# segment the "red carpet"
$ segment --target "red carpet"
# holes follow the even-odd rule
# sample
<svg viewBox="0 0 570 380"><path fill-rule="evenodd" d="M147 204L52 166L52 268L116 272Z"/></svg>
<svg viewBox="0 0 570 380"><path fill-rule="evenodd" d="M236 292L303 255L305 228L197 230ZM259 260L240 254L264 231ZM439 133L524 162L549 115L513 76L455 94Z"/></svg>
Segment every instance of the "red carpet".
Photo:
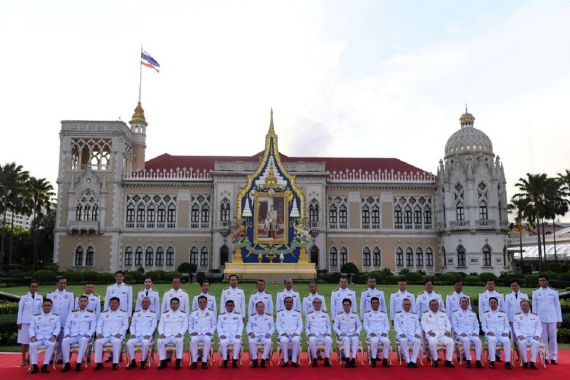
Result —
<svg viewBox="0 0 570 380"><path fill-rule="evenodd" d="M155 368L126 370L123 366L117 371L112 371L109 364L105 364L105 368L99 372L94 372L92 367L85 369L80 373L73 372L62 373L58 370L54 372L50 367L50 373L29 375L24 368L19 366L20 354L0 353L0 366L1 380L24 379L57 379L84 380L87 375L90 380L122 380L129 379L148 380L155 379L159 376L166 376L169 380L180 379L207 379L228 377L252 380L266 380L269 376L275 380L290 380L290 376L300 376L305 379L314 376L325 377L329 379L341 379L346 380L348 376L362 378L370 378L370 376L380 376L384 379L406 379L420 377L424 380L458 379L465 380L493 380L500 376L516 377L517 380L532 379L548 376L548 380L565 380L570 378L570 350L561 350L558 365L549 365L545 368L541 367L536 371L523 369L518 367L510 371L504 370L504 363L498 363L495 371L487 368L481 370L461 368L457 367L453 369L443 368L432 368L428 365L415 369L410 369L398 366L395 353L392 354L393 368L372 368L358 364L357 369L348 369L337 366L335 361L333 368L324 368L321 361L318 368L308 367L305 356L300 368L280 368L275 365L264 369L252 369L247 366L247 354L243 355L244 361L244 366L237 369L221 369L216 361L214 367L206 370L201 369L191 370L187 367L188 354L185 353L184 368L178 371L171 367L160 371Z"/></svg>

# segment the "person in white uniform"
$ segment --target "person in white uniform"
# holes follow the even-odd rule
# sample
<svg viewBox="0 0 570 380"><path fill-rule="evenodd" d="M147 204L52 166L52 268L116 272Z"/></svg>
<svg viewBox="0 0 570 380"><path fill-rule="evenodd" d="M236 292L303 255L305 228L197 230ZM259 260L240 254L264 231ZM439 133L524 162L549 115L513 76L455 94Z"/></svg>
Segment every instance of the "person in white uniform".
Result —
<svg viewBox="0 0 570 380"><path fill-rule="evenodd" d="M356 295L354 290L348 288L348 278L343 275L339 281L339 289L335 290L331 292L331 318L334 322L336 316L343 312L343 299L349 299L351 303L351 310L353 313L357 313L356 299Z"/></svg>
<svg viewBox="0 0 570 380"><path fill-rule="evenodd" d="M411 302L411 311L415 313L415 297L412 293L407 290L407 281L401 278L398 282L398 290L391 293L390 298L390 309L389 311L390 315L390 319L394 324L396 313L403 311L403 301L407 299Z"/></svg>
<svg viewBox="0 0 570 380"><path fill-rule="evenodd" d="M285 289L277 293L275 306L277 312L285 310L284 300L288 297L291 297L293 300L293 310L301 312L301 298L298 292L293 289L293 280L290 278L285 278L284 283Z"/></svg>
<svg viewBox="0 0 570 380"><path fill-rule="evenodd" d="M436 299L432 299L429 304L429 310L425 311L421 319L421 325L426 337L431 355L432 363L432 367L438 367L439 356L438 353L438 345L441 344L445 345L445 367L452 368L454 367L452 360L454 349L454 341L452 337L452 328L451 323L445 312L439 310L440 301Z"/></svg>
<svg viewBox="0 0 570 380"><path fill-rule="evenodd" d="M213 311L207 308L207 296L200 296L198 299L198 310L192 312L189 319L189 326L188 330L190 335L190 340L189 347L192 363L190 369L197 369L198 353L198 344L203 343L203 350L201 358L202 366L203 370L207 368L207 363L214 335L217 325L216 316Z"/></svg>
<svg viewBox="0 0 570 380"><path fill-rule="evenodd" d="M229 279L230 287L222 291L220 303L221 305L225 305L226 301L232 299L234 302L235 307L234 310L238 313L244 318L247 311L247 306L243 289L238 287L238 276L235 274L230 274Z"/></svg>
<svg viewBox="0 0 570 380"><path fill-rule="evenodd" d="M18 331L17 343L21 345L21 365L24 366L28 364L28 360L27 355L28 355L30 339L29 330L33 316L40 313L42 309L43 297L37 293L39 283L35 280L31 280L29 284L28 291L25 295L21 296L18 305L17 325Z"/></svg>
<svg viewBox="0 0 570 380"><path fill-rule="evenodd" d="M511 351L510 328L506 314L498 309L499 302L496 297L491 297L489 300L490 310L482 314L481 319L481 326L486 338L488 350L489 364L490 368L495 368L496 350L497 343L501 343L503 347L505 355L505 368L512 369L511 360Z"/></svg>
<svg viewBox="0 0 570 380"><path fill-rule="evenodd" d="M178 301L178 306L180 306L176 309L187 314L185 315L189 315L191 311L189 301L189 297L188 293L184 291L181 287L181 281L180 277L173 277L171 284L172 288L166 292L165 292L163 296L161 310L163 313L170 310L171 300L175 297Z"/></svg>
<svg viewBox="0 0 570 380"><path fill-rule="evenodd" d="M75 297L75 309L79 309L79 298L84 295L88 297L88 302L87 309L93 312L96 318L100 317L101 307L101 301L100 296L94 293L94 285L91 281L84 284L84 293L79 295L80 296Z"/></svg>
<svg viewBox="0 0 570 380"><path fill-rule="evenodd" d="M520 306L520 302L523 300L530 300L527 294L520 291L521 285L519 280L513 279L511 282L511 288L512 292L505 295L505 312L508 318L511 329L511 339L514 343L516 338L514 333L513 326L513 322L514 316L521 311Z"/></svg>
<svg viewBox="0 0 570 380"><path fill-rule="evenodd" d="M532 310L540 319L542 326L542 333L541 338L548 351L548 356L546 360L555 365L557 364L558 357L557 330L561 327L562 319L561 307L559 299L558 291L548 286L549 280L547 275L539 275L539 288L534 290L532 294Z"/></svg>
<svg viewBox="0 0 570 380"><path fill-rule="evenodd" d="M161 308L160 301L160 295L158 291L153 288L153 282L151 278L147 277L144 281L144 288L138 292L135 305L135 312L142 310L142 300L147 297L150 301L148 309L156 315L157 319L160 318L160 312Z"/></svg>
<svg viewBox="0 0 570 380"><path fill-rule="evenodd" d="M317 283L315 281L311 281L308 286L309 288L309 294L303 298L302 307L303 314L306 316L307 315L314 310L313 306L313 302L315 298L319 298L321 301L321 307L320 311L327 313L326 305L326 301L324 296L318 293Z"/></svg>
<svg viewBox="0 0 570 380"><path fill-rule="evenodd" d="M301 313L294 309L294 300L291 296L284 299L284 310L279 311L277 314L276 328L281 352L283 355L283 366L286 368L291 361L293 367L299 367L298 361L303 323ZM289 359L289 343L291 346L291 356Z"/></svg>
<svg viewBox="0 0 570 380"><path fill-rule="evenodd" d="M49 299L45 299L42 304L42 313L35 315L32 319L29 330L30 338L29 352L30 356L30 362L32 366L30 373L36 373L39 371L38 364L38 346L47 346L41 370L44 374L49 372L48 368L51 357L52 358L56 343L56 339L61 330L60 319L57 315L51 312L53 302Z"/></svg>
<svg viewBox="0 0 570 380"><path fill-rule="evenodd" d="M455 339L460 341L463 345L467 368L471 368L471 351L470 347L472 342L475 348L476 364L476 368L482 369L483 367L481 362L482 350L482 344L479 338L480 326L477 316L473 311L469 310L470 301L469 297L460 297L460 309L454 312L451 319Z"/></svg>
<svg viewBox="0 0 570 380"><path fill-rule="evenodd" d="M308 312L306 316L306 325L305 332L308 340L308 344L312 360L311 366L316 367L317 365L317 347L318 343L323 343L325 356L324 365L326 367L331 367L331 363L330 361L332 344L331 331L332 329L330 317L323 309L322 311L323 302L320 297L314 297L312 303L312 311Z"/></svg>
<svg viewBox="0 0 570 380"><path fill-rule="evenodd" d="M96 371L100 370L104 367L102 362L104 345L108 343L112 343L112 369L117 371L119 359L121 355L121 345L125 337L129 324L129 317L128 313L120 308L120 299L117 297L112 297L108 302L109 310L102 313L98 320L96 332L97 336L95 343L95 355Z"/></svg>
<svg viewBox="0 0 570 380"><path fill-rule="evenodd" d="M131 361L127 367L127 369L137 368L135 348L137 344L141 344L141 368L145 369L146 365L149 347L152 347L153 343L154 334L157 327L157 314L149 308L154 301L149 297L144 296L140 302L141 309L135 312L133 315L129 330L130 334L129 339L126 344L129 357ZM158 299L154 298L155 306Z"/></svg>
<svg viewBox="0 0 570 380"><path fill-rule="evenodd" d="M390 325L389 319L386 313L380 309L381 302L379 298L374 296L370 299L372 309L364 314L363 322L363 326L366 333L367 339L370 344L371 362L371 367L376 367L376 362L378 354L378 345L380 342L383 346L383 354L382 367L391 367L388 360L391 350L389 337Z"/></svg>
<svg viewBox="0 0 570 380"><path fill-rule="evenodd" d="M407 368L417 368L417 359L421 348L422 338L422 331L419 318L415 312L413 312L412 301L411 299L404 299L402 303L403 311L397 312L394 321L394 327L396 334L396 339L399 341L401 353L405 360ZM410 357L409 346L408 348L410 342L412 345L412 354Z"/></svg>
<svg viewBox="0 0 570 380"><path fill-rule="evenodd" d="M217 330L219 341L219 346L220 354L223 360L222 368L227 368L228 364L228 346L233 345L233 351L232 368L237 368L237 364L242 344L242 337L244 325L242 316L234 311L234 304L233 300L227 300L225 307L225 312L219 315L217 323Z"/></svg>
<svg viewBox="0 0 570 380"><path fill-rule="evenodd" d="M361 291L360 304L360 316L362 320L365 314L371 310L371 301L373 297L378 298L380 303L380 311L386 313L387 311L386 300L385 302L384 292L376 287L376 278L372 275L368 275L367 281L368 289Z"/></svg>
<svg viewBox="0 0 570 380"><path fill-rule="evenodd" d="M542 328L540 319L537 315L530 312L531 307L528 300L522 300L520 304L521 312L515 315L513 321L513 327L516 337L516 341L519 352L523 362L523 368L529 368L527 353L527 348L530 347L530 369L537 369L536 364L536 360L540 345L540 335L542 332Z"/></svg>
<svg viewBox="0 0 570 380"><path fill-rule="evenodd" d="M498 307L500 311L505 311L504 300L503 294L497 292L495 288L496 286L494 280L490 279L486 281L486 289L479 294L478 305L479 316L481 317L481 315L490 309L489 300L493 297L498 300Z"/></svg>
<svg viewBox="0 0 570 380"><path fill-rule="evenodd" d="M194 297L192 303L192 311L198 310L199 306L198 305L198 300L200 296L205 296L207 299L207 308L213 311L214 315L217 315L217 307L216 300L215 296L209 293L209 286L210 284L208 280L204 280L201 285L201 293L195 296Z"/></svg>
<svg viewBox="0 0 570 380"><path fill-rule="evenodd" d="M179 309L180 302L178 298L174 297L170 299L168 310L164 311L160 319L158 326L158 331L159 337L157 341L157 350L160 362L158 368L159 369L163 369L167 367L166 345L171 344L175 345L176 364L175 368L180 370L183 354L184 335L188 329L188 315L183 311Z"/></svg>
<svg viewBox="0 0 570 380"><path fill-rule="evenodd" d="M440 293L434 290L433 282L429 279L424 281L424 292L418 295L416 299L416 313L421 320L425 312L431 310L429 305L432 300L437 300L439 304L437 309L440 311L445 311L445 305L443 301L442 297Z"/></svg>
<svg viewBox="0 0 570 380"><path fill-rule="evenodd" d="M119 270L120 271L115 272L115 284L111 285L107 287L106 292L104 306L103 310L108 312L109 308L109 300L115 297L119 298L119 310L125 312L130 319L133 311L133 297L132 288L124 282L125 277L124 272Z"/></svg>
<svg viewBox="0 0 570 380"><path fill-rule="evenodd" d="M54 314L59 316L60 320L60 326L61 330L57 338L57 361L63 363L62 348L63 330L67 318L69 314L74 308L74 297L73 293L66 290L67 282L66 277L59 277L57 281L57 289L47 294L46 298L51 300L53 304L52 310Z"/></svg>
<svg viewBox="0 0 570 380"><path fill-rule="evenodd" d="M453 313L461 309L460 305L460 301L462 297L466 297L469 299L469 303L468 310L472 310L470 301L470 297L462 292L463 284L461 280L457 280L454 284L454 292L446 296L446 300L445 302L446 308L446 312L451 322L454 314Z"/></svg>
<svg viewBox="0 0 570 380"><path fill-rule="evenodd" d="M246 326L246 332L249 338L249 351L252 369L258 367L258 361L257 344L259 343L263 344L263 350L260 363L261 368L265 368L265 363L271 351L272 343L272 337L275 331L275 326L271 315L265 313L265 305L261 301L256 304L256 313L250 316Z"/></svg>
<svg viewBox="0 0 570 380"><path fill-rule="evenodd" d="M83 295L78 298L79 302L78 309L73 310L68 317L64 329L64 337L62 342L64 366L62 371L66 372L70 370L70 357L72 344L78 344L79 348L76 361L76 371L81 371L81 364L88 346L96 330L97 318L94 312L87 309L89 302L88 296Z"/></svg>
<svg viewBox="0 0 570 380"><path fill-rule="evenodd" d="M256 286L258 290L250 296L248 308L248 317L256 313L256 304L261 301L266 305L265 310L267 314L273 315L273 302L271 294L265 291L265 282L263 279L259 279Z"/></svg>
<svg viewBox="0 0 570 380"><path fill-rule="evenodd" d="M352 311L352 301L349 297L341 301L343 310L337 314L334 320L333 328L337 336L337 340L342 341L344 359L346 368L356 368L356 358L359 346L359 342L362 325L358 315Z"/></svg>

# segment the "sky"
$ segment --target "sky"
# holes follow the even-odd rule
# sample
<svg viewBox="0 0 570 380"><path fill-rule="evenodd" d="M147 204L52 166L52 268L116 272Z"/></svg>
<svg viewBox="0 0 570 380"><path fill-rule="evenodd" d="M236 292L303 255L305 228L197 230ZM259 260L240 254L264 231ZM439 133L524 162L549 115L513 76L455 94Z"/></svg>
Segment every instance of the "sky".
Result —
<svg viewBox="0 0 570 380"><path fill-rule="evenodd" d="M0 5L0 112L2 123L0 138L0 163L17 162L36 177L45 177L54 184L57 180L60 120L130 120L138 99L140 45L161 64L160 74L144 67L142 79L142 103L148 121L146 159L165 153L184 155L252 155L262 150L272 107L282 154L305 156L395 157L435 174L447 140L459 127L459 117L467 106L476 119L475 125L489 136L505 167L509 199L515 191L514 184L528 172L554 175L570 168L569 128L570 76L570 1L411 1L324 0L320 1L109 0L85 1L1 0Z"/></svg>

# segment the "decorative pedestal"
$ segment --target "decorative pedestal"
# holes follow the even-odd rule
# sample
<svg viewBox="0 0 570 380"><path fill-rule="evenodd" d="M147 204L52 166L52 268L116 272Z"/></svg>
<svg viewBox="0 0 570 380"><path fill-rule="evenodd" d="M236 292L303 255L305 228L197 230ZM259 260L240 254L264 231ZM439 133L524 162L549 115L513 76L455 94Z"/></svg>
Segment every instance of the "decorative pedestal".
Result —
<svg viewBox="0 0 570 380"><path fill-rule="evenodd" d="M225 264L224 277L226 278L231 274L237 274L240 278L251 279L263 279L266 281L271 281L282 282L285 278L290 277L294 279L311 279L316 278L316 266L312 263L237 263L233 262Z"/></svg>

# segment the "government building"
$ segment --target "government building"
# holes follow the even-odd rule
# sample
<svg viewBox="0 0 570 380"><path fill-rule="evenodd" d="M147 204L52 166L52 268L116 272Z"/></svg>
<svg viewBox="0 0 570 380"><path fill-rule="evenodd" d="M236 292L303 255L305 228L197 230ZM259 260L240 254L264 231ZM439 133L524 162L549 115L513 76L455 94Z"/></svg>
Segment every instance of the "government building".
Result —
<svg viewBox="0 0 570 380"><path fill-rule="evenodd" d="M393 273L405 270L430 272L502 272L510 269L512 264L506 248L508 221L504 170L488 136L474 126L475 118L467 111L460 117L458 129L448 140L435 175L395 158L291 157L279 152L272 114L264 146L259 138L261 152L247 156L174 156L167 153L147 160L145 155L147 123L143 108L139 102L129 124L119 121L61 121L57 211L54 260L63 269L107 271L144 269L172 271L185 262L196 264L198 272L224 271L228 267L250 263L277 265L304 261L315 270L341 271L342 265L352 261L364 272L389 268ZM292 237L301 235L304 227L307 238L301 247Z"/></svg>

